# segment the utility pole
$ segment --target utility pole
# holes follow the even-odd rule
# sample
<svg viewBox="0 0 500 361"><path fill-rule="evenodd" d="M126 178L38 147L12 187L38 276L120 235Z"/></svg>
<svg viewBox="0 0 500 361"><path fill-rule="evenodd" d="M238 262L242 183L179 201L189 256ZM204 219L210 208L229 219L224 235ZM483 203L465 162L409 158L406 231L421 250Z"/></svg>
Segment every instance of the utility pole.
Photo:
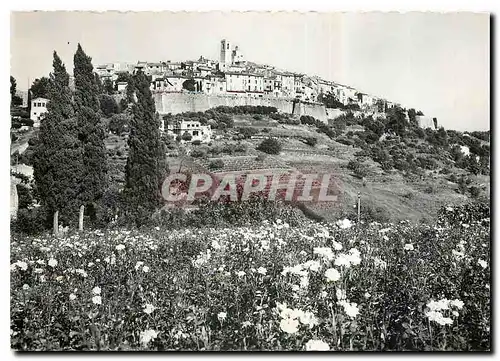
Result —
<svg viewBox="0 0 500 361"><path fill-rule="evenodd" d="M360 192L358 192L357 201L357 221L359 227L360 221Z"/></svg>

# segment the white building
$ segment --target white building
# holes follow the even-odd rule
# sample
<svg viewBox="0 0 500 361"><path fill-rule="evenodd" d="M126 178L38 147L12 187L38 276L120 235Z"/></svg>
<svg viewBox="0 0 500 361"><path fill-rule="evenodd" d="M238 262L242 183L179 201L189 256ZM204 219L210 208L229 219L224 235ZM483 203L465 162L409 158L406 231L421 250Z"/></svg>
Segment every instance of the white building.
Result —
<svg viewBox="0 0 500 361"><path fill-rule="evenodd" d="M225 72L226 88L227 93L264 93L264 76L259 74L248 73L230 72Z"/></svg>
<svg viewBox="0 0 500 361"><path fill-rule="evenodd" d="M122 92L125 91L128 83L126 82L117 82L117 90L118 92Z"/></svg>
<svg viewBox="0 0 500 361"><path fill-rule="evenodd" d="M241 51L238 46L236 46L233 51L232 54L232 62L233 64L237 64L243 61L243 55L241 52Z"/></svg>
<svg viewBox="0 0 500 361"><path fill-rule="evenodd" d="M32 100L31 101L31 106L30 119L34 121L34 127L39 127L40 125L40 121L44 118L45 114L47 111L47 104L49 100L44 98L39 97Z"/></svg>
<svg viewBox="0 0 500 361"><path fill-rule="evenodd" d="M183 120L167 125L167 134L177 136L181 136L181 143L186 142L182 137L185 133L189 133L191 136L190 142L197 141L204 143L210 143L212 136L212 131L210 125L202 125L199 121Z"/></svg>

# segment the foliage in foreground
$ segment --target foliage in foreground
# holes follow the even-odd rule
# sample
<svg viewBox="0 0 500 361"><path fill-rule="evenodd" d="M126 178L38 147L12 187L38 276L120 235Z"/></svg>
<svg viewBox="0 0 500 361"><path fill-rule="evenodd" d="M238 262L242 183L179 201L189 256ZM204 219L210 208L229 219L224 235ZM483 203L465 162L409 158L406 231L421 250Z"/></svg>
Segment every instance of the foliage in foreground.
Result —
<svg viewBox="0 0 500 361"><path fill-rule="evenodd" d="M56 240L50 236L34 237L13 237L11 245L11 345L16 350L262 350L490 350L490 307L489 224L487 220L451 225L370 224L358 229L347 220L333 224L304 223L298 228L279 221L251 227L194 229L167 231L158 227L146 231L112 230L69 235Z"/></svg>

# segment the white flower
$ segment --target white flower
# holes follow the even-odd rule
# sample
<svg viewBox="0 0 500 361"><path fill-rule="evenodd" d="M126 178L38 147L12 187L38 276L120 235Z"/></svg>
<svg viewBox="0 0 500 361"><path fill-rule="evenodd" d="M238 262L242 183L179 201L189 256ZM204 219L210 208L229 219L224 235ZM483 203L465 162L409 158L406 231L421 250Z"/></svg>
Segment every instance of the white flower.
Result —
<svg viewBox="0 0 500 361"><path fill-rule="evenodd" d="M356 248L351 248L349 251L348 259L351 264L357 265L361 262L360 253Z"/></svg>
<svg viewBox="0 0 500 361"><path fill-rule="evenodd" d="M367 299L371 297L371 294L367 292L364 294L365 299L366 298Z"/></svg>
<svg viewBox="0 0 500 361"><path fill-rule="evenodd" d="M140 334L140 341L143 345L145 347L147 346L149 342L157 338L157 337L159 333L153 330L149 329L149 330L142 331Z"/></svg>
<svg viewBox="0 0 500 361"><path fill-rule="evenodd" d="M48 265L52 267L52 268L56 267L58 263L57 260L56 260L52 258L48 261Z"/></svg>
<svg viewBox="0 0 500 361"><path fill-rule="evenodd" d="M97 295L101 294L101 288L97 286L93 288L92 291L93 294Z"/></svg>
<svg viewBox="0 0 500 361"><path fill-rule="evenodd" d="M478 263L483 269L487 268L488 265L487 262L481 259L480 260L479 258Z"/></svg>
<svg viewBox="0 0 500 361"><path fill-rule="evenodd" d="M102 301L101 296L95 296L92 298L92 302L95 304L99 304L98 305L102 304Z"/></svg>
<svg viewBox="0 0 500 361"><path fill-rule="evenodd" d="M252 326L252 323L249 321L245 321L242 323L242 327L244 328Z"/></svg>
<svg viewBox="0 0 500 361"><path fill-rule="evenodd" d="M325 342L320 340L310 340L305 344L306 351L329 351L330 349L329 345Z"/></svg>
<svg viewBox="0 0 500 361"><path fill-rule="evenodd" d="M348 316L354 319L358 314L359 312L359 310L356 303L351 303L344 301L340 301L339 304L343 306L344 310Z"/></svg>
<svg viewBox="0 0 500 361"><path fill-rule="evenodd" d="M150 269L148 266L143 266L143 272L148 273Z"/></svg>
<svg viewBox="0 0 500 361"><path fill-rule="evenodd" d="M124 248L125 250L125 245L121 244L118 245L114 248L119 251L123 250Z"/></svg>
<svg viewBox="0 0 500 361"><path fill-rule="evenodd" d="M300 252L299 251L299 255L304 256L308 255L307 254L307 252L303 250Z"/></svg>
<svg viewBox="0 0 500 361"><path fill-rule="evenodd" d="M74 294L72 292L69 296L69 299L72 301L76 299L78 297Z"/></svg>
<svg viewBox="0 0 500 361"><path fill-rule="evenodd" d="M246 273L243 271L239 271L235 274L239 277L241 277L245 276Z"/></svg>
<svg viewBox="0 0 500 361"><path fill-rule="evenodd" d="M220 321L222 321L226 319L227 315L227 313L225 312L219 312L217 316Z"/></svg>
<svg viewBox="0 0 500 361"><path fill-rule="evenodd" d="M222 249L221 248L220 244L216 241L218 240L213 240L211 244L212 248L216 250Z"/></svg>
<svg viewBox="0 0 500 361"><path fill-rule="evenodd" d="M64 278L64 276L60 275L56 277L56 279L58 282L62 282Z"/></svg>
<svg viewBox="0 0 500 361"><path fill-rule="evenodd" d="M322 291L320 295L322 297L320 298L325 298L327 296L327 292L326 291Z"/></svg>
<svg viewBox="0 0 500 361"><path fill-rule="evenodd" d="M427 305L427 306L430 310L431 311L439 311L444 310L449 308L450 301L445 298L438 301L435 301L431 300Z"/></svg>
<svg viewBox="0 0 500 361"><path fill-rule="evenodd" d="M333 241L332 242L333 248L338 251L342 250L343 247L342 246L340 243Z"/></svg>
<svg viewBox="0 0 500 361"><path fill-rule="evenodd" d="M413 245L411 244L405 244L404 249L409 251L413 251L414 249Z"/></svg>
<svg viewBox="0 0 500 361"><path fill-rule="evenodd" d="M257 270L257 273L264 275L266 275L267 271L267 269L263 267L259 267Z"/></svg>
<svg viewBox="0 0 500 361"><path fill-rule="evenodd" d="M16 266L20 268L21 270L26 271L28 267L28 264L25 262L21 261L17 261L16 264Z"/></svg>
<svg viewBox="0 0 500 361"><path fill-rule="evenodd" d="M343 219L345 220L340 220L336 222L336 224L339 228L343 229L347 229L352 227L353 223L348 219Z"/></svg>
<svg viewBox="0 0 500 361"><path fill-rule="evenodd" d="M24 291L25 289L25 291L28 290L30 288L28 284L24 284L22 287Z"/></svg>
<svg viewBox="0 0 500 361"><path fill-rule="evenodd" d="M43 269L40 268L36 268L35 270L34 268L34 272L38 274L41 273L43 273Z"/></svg>
<svg viewBox="0 0 500 361"><path fill-rule="evenodd" d="M336 258L334 264L339 267L344 266L347 268L350 266L350 261L349 257L345 254L339 254Z"/></svg>
<svg viewBox="0 0 500 361"><path fill-rule="evenodd" d="M457 309L462 309L464 305L464 302L458 299L456 299L451 301L450 300L450 305L459 308Z"/></svg>
<svg viewBox="0 0 500 361"><path fill-rule="evenodd" d="M156 308L151 304L147 304L145 305L144 306L144 312L147 314L151 314Z"/></svg>
<svg viewBox="0 0 500 361"><path fill-rule="evenodd" d="M144 262L140 261L136 262L136 263L135 267L134 267L136 271L142 266L144 265Z"/></svg>
<svg viewBox="0 0 500 361"><path fill-rule="evenodd" d="M311 312L307 311L305 312L301 312L299 315L299 319L302 324L307 325L311 328L317 325L318 323L318 321L314 314Z"/></svg>
<svg viewBox="0 0 500 361"><path fill-rule="evenodd" d="M438 311L431 310L431 311L426 312L425 314L429 319L431 321L435 321L443 317L443 315Z"/></svg>
<svg viewBox="0 0 500 361"><path fill-rule="evenodd" d="M313 249L313 253L316 254L317 254L329 261L333 259L334 257L334 255L332 249L328 247L316 247Z"/></svg>
<svg viewBox="0 0 500 361"><path fill-rule="evenodd" d="M295 319L290 318L286 318L281 320L280 325L281 330L289 334L293 334L297 332L298 331L299 321Z"/></svg>
<svg viewBox="0 0 500 361"><path fill-rule="evenodd" d="M325 271L325 275L327 279L329 282L336 281L340 279L340 274L336 269L332 268L329 269Z"/></svg>
<svg viewBox="0 0 500 361"><path fill-rule="evenodd" d="M316 272L320 269L321 265L319 262L312 260L307 262L306 262L305 266L309 268L309 270Z"/></svg>
<svg viewBox="0 0 500 361"><path fill-rule="evenodd" d="M75 272L79 274L83 277L86 278L88 275L86 271L82 269L76 269Z"/></svg>
<svg viewBox="0 0 500 361"><path fill-rule="evenodd" d="M452 314L456 317L460 316L458 315L460 314L456 311L452 311Z"/></svg>
<svg viewBox="0 0 500 361"><path fill-rule="evenodd" d="M346 293L346 291L341 289L338 289L337 287L336 292L336 296L338 300L345 300L347 298Z"/></svg>

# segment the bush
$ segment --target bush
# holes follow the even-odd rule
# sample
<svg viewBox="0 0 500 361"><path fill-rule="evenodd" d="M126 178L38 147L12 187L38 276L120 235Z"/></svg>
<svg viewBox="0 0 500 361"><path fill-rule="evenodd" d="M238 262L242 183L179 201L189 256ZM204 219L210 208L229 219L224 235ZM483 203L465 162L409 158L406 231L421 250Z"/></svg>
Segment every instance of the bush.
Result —
<svg viewBox="0 0 500 361"><path fill-rule="evenodd" d="M317 144L318 140L317 138L313 137L308 137L303 139L304 143L312 147L313 147Z"/></svg>
<svg viewBox="0 0 500 361"><path fill-rule="evenodd" d="M22 184L18 184L16 185L18 197L18 208L20 209L27 208L31 206L33 202L33 198L32 193L30 188Z"/></svg>
<svg viewBox="0 0 500 361"><path fill-rule="evenodd" d="M197 146L201 145L201 140L195 140L190 144Z"/></svg>
<svg viewBox="0 0 500 361"><path fill-rule="evenodd" d="M202 158L206 156L206 154L203 150L199 149L194 149L190 152L190 156L194 158Z"/></svg>
<svg viewBox="0 0 500 361"><path fill-rule="evenodd" d="M218 170L223 169L224 165L224 163L222 159L218 159L211 162L210 163L208 167L211 170Z"/></svg>
<svg viewBox="0 0 500 361"><path fill-rule="evenodd" d="M479 187L475 186L471 186L469 189L469 190L471 197L475 199L479 197L481 193L481 189Z"/></svg>
<svg viewBox="0 0 500 361"><path fill-rule="evenodd" d="M260 143L260 144L256 149L260 151L264 152L268 154L279 154L281 151L282 147L278 140L274 138L268 138L264 140Z"/></svg>
<svg viewBox="0 0 500 361"><path fill-rule="evenodd" d="M255 135L259 132L258 129L251 127L243 127L238 129L239 134L241 134L242 135L244 139L248 139Z"/></svg>
<svg viewBox="0 0 500 361"><path fill-rule="evenodd" d="M125 132L128 131L130 123L130 116L125 114L114 114L111 118L108 125L108 131L116 135L120 135Z"/></svg>
<svg viewBox="0 0 500 361"><path fill-rule="evenodd" d="M50 226L47 221L47 217L45 212L42 207L37 207L29 209L25 208L19 208L18 210L16 219L11 221L11 230L15 232L27 234L38 234L49 228Z"/></svg>
<svg viewBox="0 0 500 361"><path fill-rule="evenodd" d="M110 115L115 114L119 113L119 107L116 101L113 96L105 94L101 94L99 98L100 102L100 107L103 114L107 117L112 116Z"/></svg>
<svg viewBox="0 0 500 361"><path fill-rule="evenodd" d="M192 137L192 136L189 132L185 131L183 135L182 133L181 139L185 141L191 141Z"/></svg>
<svg viewBox="0 0 500 361"><path fill-rule="evenodd" d="M366 165L356 160L352 160L348 162L347 168L353 171L355 176L360 179L366 177L368 174L368 169Z"/></svg>
<svg viewBox="0 0 500 361"><path fill-rule="evenodd" d="M255 120L260 121L263 119L262 115L258 114L255 114L251 117Z"/></svg>

